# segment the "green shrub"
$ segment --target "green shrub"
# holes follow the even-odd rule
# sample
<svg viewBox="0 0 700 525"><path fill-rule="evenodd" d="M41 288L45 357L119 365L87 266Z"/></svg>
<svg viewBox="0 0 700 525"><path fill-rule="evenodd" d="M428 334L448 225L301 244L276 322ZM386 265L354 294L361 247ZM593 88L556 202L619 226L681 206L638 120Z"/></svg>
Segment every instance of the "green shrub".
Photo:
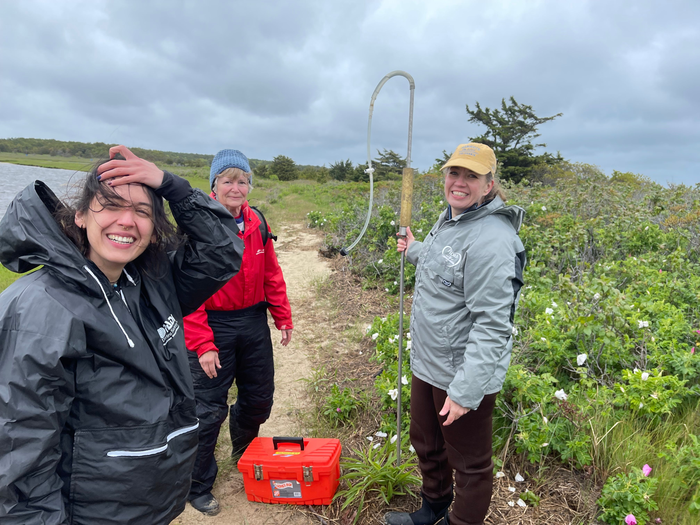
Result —
<svg viewBox="0 0 700 525"><path fill-rule="evenodd" d="M403 452L401 466L396 466L396 444L388 440L383 444L375 443L367 446L365 449L353 450L355 457L341 458L341 469L343 473L339 481L347 483L348 488L338 491L333 500L344 499L341 511L352 506L357 508L353 524L358 523L366 502L376 498L387 504L397 495L414 494L413 488L420 486L421 478L416 475L417 463L415 455L406 456ZM407 438L402 441L402 449L408 445Z"/></svg>
<svg viewBox="0 0 700 525"><path fill-rule="evenodd" d="M657 503L652 499L659 481L655 478L645 476L641 469L633 467L629 473L621 473L607 480L602 490L601 496L597 502L601 509L600 519L604 522L613 525L624 523L625 517L630 514L635 516L638 525L645 525L649 519L648 512L659 509Z"/></svg>

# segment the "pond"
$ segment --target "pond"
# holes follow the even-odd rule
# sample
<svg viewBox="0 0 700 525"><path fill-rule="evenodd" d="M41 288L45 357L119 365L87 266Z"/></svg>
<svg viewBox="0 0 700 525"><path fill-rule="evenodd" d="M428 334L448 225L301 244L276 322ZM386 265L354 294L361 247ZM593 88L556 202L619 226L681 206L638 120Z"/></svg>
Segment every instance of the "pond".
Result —
<svg viewBox="0 0 700 525"><path fill-rule="evenodd" d="M7 163L0 163L0 217L4 216L7 208L16 195L35 180L41 180L49 186L59 198L63 198L70 185L79 182L85 174L84 172L19 165Z"/></svg>

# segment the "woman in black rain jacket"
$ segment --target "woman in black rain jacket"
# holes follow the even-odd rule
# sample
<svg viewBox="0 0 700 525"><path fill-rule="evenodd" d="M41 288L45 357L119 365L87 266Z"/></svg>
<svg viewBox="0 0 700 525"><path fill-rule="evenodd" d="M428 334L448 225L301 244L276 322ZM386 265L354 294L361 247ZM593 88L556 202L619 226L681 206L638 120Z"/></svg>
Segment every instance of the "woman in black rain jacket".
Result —
<svg viewBox="0 0 700 525"><path fill-rule="evenodd" d="M181 321L237 273L244 249L234 220L224 207L183 180L141 159L122 146L110 149L111 160L88 175L75 209L66 208L44 184L38 181L25 188L14 200L0 223L0 262L15 273L42 268L17 280L0 295L0 522L4 524L85 524L106 523L167 524L184 510L197 446L198 420ZM162 198L166 199L185 240L174 252L166 253L165 242L172 227L166 219Z"/></svg>

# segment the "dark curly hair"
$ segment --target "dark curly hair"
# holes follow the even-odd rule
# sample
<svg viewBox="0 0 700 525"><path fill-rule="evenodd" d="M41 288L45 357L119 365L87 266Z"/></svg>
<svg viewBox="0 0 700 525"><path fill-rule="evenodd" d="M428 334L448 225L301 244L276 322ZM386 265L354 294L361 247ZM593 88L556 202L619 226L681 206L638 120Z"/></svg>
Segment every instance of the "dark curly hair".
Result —
<svg viewBox="0 0 700 525"><path fill-rule="evenodd" d="M86 230L76 225L75 216L77 212L85 213L89 211L96 213L100 211L91 208L95 199L103 206L124 207L132 205L117 193L114 188L103 182L97 180L97 171L99 166L113 159L106 159L97 162L84 179L78 182L72 196L62 206L58 206L54 213L54 217L65 234L78 248L85 257L89 257L90 247ZM166 269L164 253L179 244L180 239L172 222L168 219L163 200L152 188L144 185L147 194L152 206L152 220L154 227L155 242L150 243L144 252L132 262L142 271L152 278L162 278ZM118 155L116 160L125 160Z"/></svg>

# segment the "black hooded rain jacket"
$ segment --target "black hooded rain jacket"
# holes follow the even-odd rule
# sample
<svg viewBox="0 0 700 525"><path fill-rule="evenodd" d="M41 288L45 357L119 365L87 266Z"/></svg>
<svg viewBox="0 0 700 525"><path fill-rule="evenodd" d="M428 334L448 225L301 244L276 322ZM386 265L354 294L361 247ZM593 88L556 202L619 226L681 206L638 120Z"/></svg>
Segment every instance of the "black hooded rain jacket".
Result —
<svg viewBox="0 0 700 525"><path fill-rule="evenodd" d="M84 257L60 229L51 212L61 204L49 188L37 180L16 197L0 223L0 262L14 272L26 272L43 264L43 268L17 280L0 295L0 524L167 524L184 509L196 450L198 422L181 320L233 277L240 267L243 249L234 220L221 204L168 173L158 193L169 200L173 215L188 241L162 262L166 274L154 280L130 263L125 268L116 290L93 263Z"/></svg>

